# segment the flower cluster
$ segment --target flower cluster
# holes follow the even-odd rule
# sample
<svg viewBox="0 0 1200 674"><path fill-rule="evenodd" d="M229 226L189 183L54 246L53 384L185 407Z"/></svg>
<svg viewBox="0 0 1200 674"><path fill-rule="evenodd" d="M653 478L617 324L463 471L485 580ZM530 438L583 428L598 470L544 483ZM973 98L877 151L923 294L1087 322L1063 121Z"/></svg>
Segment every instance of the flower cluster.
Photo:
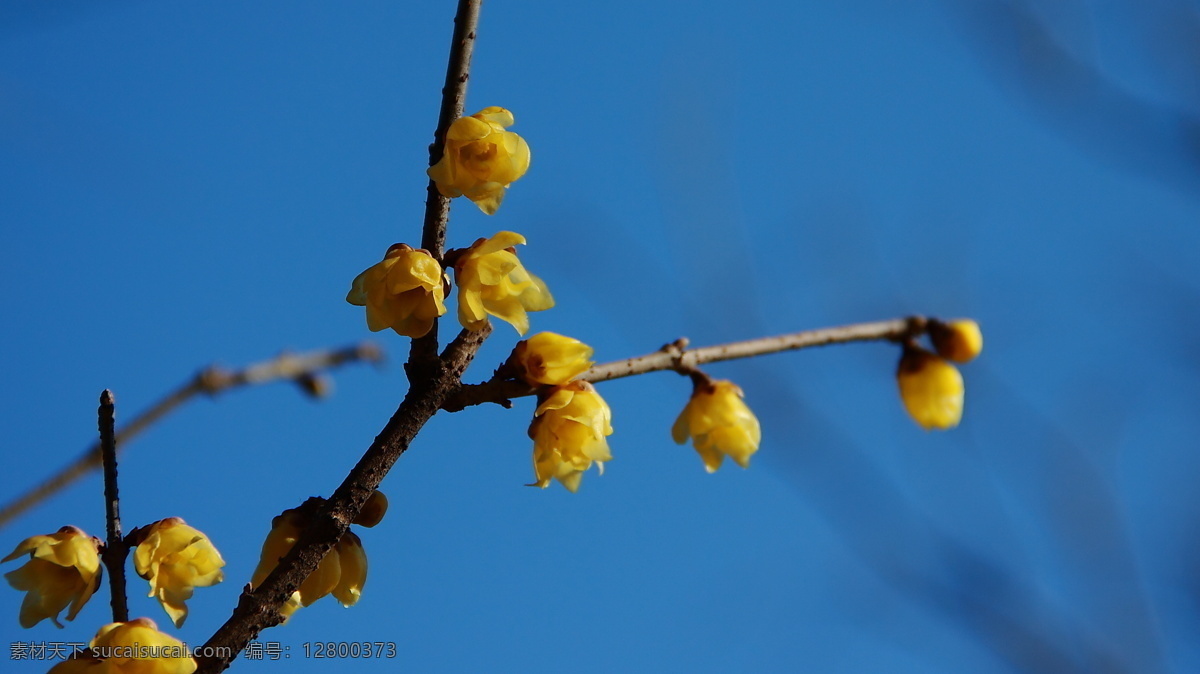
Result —
<svg viewBox="0 0 1200 674"><path fill-rule="evenodd" d="M931 352L910 341L904 345L897 369L897 382L901 398L906 410L916 423L926 429L948 429L958 425L962 417L965 391L962 375L950 361L965 363L975 358L982 350L982 333L977 323L968 319L946 322L931 320L927 328L935 352Z"/></svg>
<svg viewBox="0 0 1200 674"><path fill-rule="evenodd" d="M347 531L343 536L280 609L286 622L300 607L306 607L324 596L332 594L344 607L352 606L359 600L367 575L367 558L360 538L355 533ZM311 499L305 505L295 509L288 509L273 519L271 529L263 545L259 563L252 577L251 586L259 587L294 545L309 522L308 513L319 503L319 499ZM355 524L371 527L379 523L387 509L387 501L381 492L374 492L369 498Z"/></svg>

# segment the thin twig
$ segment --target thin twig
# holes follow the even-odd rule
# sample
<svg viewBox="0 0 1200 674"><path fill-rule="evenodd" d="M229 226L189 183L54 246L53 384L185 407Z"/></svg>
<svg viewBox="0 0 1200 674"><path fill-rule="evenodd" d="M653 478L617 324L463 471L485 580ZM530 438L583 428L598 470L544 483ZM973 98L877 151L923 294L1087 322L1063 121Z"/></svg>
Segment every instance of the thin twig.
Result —
<svg viewBox="0 0 1200 674"><path fill-rule="evenodd" d="M429 147L429 164L431 168L443 158L446 135L451 124L464 113L467 85L479 18L481 0L459 0L456 12L449 56L434 140ZM430 178L427 187L427 198L422 231L422 247L441 263L443 256L451 201L439 192L435 182ZM412 341L409 362L405 368L410 380L431 376L438 350L438 322L437 319L427 334Z"/></svg>
<svg viewBox="0 0 1200 674"><path fill-rule="evenodd" d="M929 321L921 316L804 331L688 350L686 340L679 340L649 354L595 366L577 378L595 383L658 371L671 370L687 375L702 364L827 345L863 341L901 341L921 336ZM482 384L464 385L446 400L444 410L458 411L466 407L490 402L507 406L511 399L534 394L537 389L519 381L495 378Z"/></svg>
<svg viewBox="0 0 1200 674"><path fill-rule="evenodd" d="M192 398L200 394L214 396L234 388L280 380L294 380L307 392L302 380L324 370L359 361L380 362L383 354L373 343L365 342L358 345L339 349L319 351L301 355L283 354L270 360L254 364L240 370L230 371L214 366L206 368L182 386L168 394L114 433L117 445L123 448L131 439ZM101 446L96 442L74 461L54 475L4 506L0 511L0 528L27 510L101 465Z"/></svg>
<svg viewBox="0 0 1200 674"><path fill-rule="evenodd" d="M107 530L107 540L102 558L108 571L110 583L113 622L128 622L128 613L124 567L128 549L122 535L119 511L115 430L115 401L112 392L107 389L101 393L98 414L98 421L104 476L105 509Z"/></svg>

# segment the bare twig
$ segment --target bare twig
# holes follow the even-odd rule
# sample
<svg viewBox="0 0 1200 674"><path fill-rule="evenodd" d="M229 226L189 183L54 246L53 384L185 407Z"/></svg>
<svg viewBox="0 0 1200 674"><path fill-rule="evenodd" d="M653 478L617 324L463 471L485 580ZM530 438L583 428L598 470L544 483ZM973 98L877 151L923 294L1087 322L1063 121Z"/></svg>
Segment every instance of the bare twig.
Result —
<svg viewBox="0 0 1200 674"><path fill-rule="evenodd" d="M671 370L690 376L696 367L703 364L826 345L863 341L902 341L918 337L925 331L929 319L916 316L907 318L804 331L688 350L686 339L678 340L650 354L596 365L578 378L595 383L658 371ZM495 378L480 384L463 386L445 401L444 410L458 411L466 407L490 402L505 405L513 398L531 395L538 389L522 382L506 379Z"/></svg>
<svg viewBox="0 0 1200 674"><path fill-rule="evenodd" d="M241 370L228 371L212 365L199 373L190 381L168 394L114 433L116 442L121 448L131 439L183 404L199 394L214 396L234 388L280 380L293 380L305 390L303 379L324 370L359 361L380 362L383 353L373 344L366 342L355 346L296 355L286 353L270 360L251 365ZM0 528L20 514L101 465L101 446L96 442L73 462L48 479L4 506L0 511Z"/></svg>
<svg viewBox="0 0 1200 674"><path fill-rule="evenodd" d="M129 620L128 613L124 567L128 551L128 547L122 537L119 509L119 497L117 481L116 445L115 434L115 401L112 392L107 389L101 393L98 412L99 440L104 470L104 487L107 540L102 557L109 574L113 622L125 622Z"/></svg>

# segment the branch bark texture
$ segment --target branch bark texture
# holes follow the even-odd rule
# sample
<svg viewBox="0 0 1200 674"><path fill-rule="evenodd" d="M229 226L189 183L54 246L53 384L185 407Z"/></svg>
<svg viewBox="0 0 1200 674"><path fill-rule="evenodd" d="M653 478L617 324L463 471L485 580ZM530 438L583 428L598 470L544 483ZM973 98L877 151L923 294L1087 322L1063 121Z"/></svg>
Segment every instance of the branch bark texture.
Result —
<svg viewBox="0 0 1200 674"><path fill-rule="evenodd" d="M117 479L115 428L115 400L111 391L106 389L101 393L98 414L98 421L104 476L104 487L107 539L102 559L109 573L113 622L124 622L129 621L124 566L129 548L123 539L119 511L119 495Z"/></svg>

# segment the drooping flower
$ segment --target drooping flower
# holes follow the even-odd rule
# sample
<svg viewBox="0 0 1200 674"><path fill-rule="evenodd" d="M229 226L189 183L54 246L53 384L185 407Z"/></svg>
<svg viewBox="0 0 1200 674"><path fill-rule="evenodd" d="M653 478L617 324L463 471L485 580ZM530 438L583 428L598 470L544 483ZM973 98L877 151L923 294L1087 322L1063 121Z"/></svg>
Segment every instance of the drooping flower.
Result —
<svg viewBox="0 0 1200 674"><path fill-rule="evenodd" d="M514 232L502 231L488 239L479 239L460 255L455 263L455 280L458 287L458 315L460 323L469 330L482 330L488 323L487 314L493 315L513 325L522 336L529 328L527 312L545 310L554 306L554 300L544 282L527 271L517 257L514 246L526 242L523 236Z"/></svg>
<svg viewBox="0 0 1200 674"><path fill-rule="evenodd" d="M149 581L151 597L156 597L177 628L181 627L189 614L185 600L192 598L195 587L209 587L222 581L224 577L222 569L225 563L218 551L203 533L186 524L181 518L171 517L134 530L131 535L138 543L133 553L135 569L139 576Z"/></svg>
<svg viewBox="0 0 1200 674"><path fill-rule="evenodd" d="M588 370L593 364L592 357L593 349L579 340L551 332L543 332L517 343L508 361L508 365L516 376L532 386L543 385L563 385Z"/></svg>
<svg viewBox="0 0 1200 674"><path fill-rule="evenodd" d="M355 306L365 306L368 329L375 331L391 328L400 335L416 338L428 333L436 318L447 312L444 303L447 280L442 268L426 250L412 248L405 244L395 244L389 248L383 260L364 271L355 278L346 299Z"/></svg>
<svg viewBox="0 0 1200 674"><path fill-rule="evenodd" d="M486 214L493 215L499 207L507 187L527 171L530 161L530 149L522 137L505 129L515 123L512 113L503 108L493 106L484 109L473 115L455 120L448 129L442 159L426 171L444 197L452 198L464 195L471 200Z"/></svg>
<svg viewBox="0 0 1200 674"><path fill-rule="evenodd" d="M589 382L575 381L550 390L540 401L528 433L534 442L533 460L535 475L535 486L546 488L552 478L557 479L571 492L577 491L584 472L595 462L603 474L603 463L612 459L606 438L613 433L610 408Z"/></svg>
<svg viewBox="0 0 1200 674"><path fill-rule="evenodd" d="M917 346L905 346L897 370L897 378L901 399L906 409L915 422L926 429L947 429L958 425L963 411L964 395L964 385L962 377L956 367L941 357Z"/></svg>
<svg viewBox="0 0 1200 674"><path fill-rule="evenodd" d="M101 544L99 540L72 526L66 526L53 534L33 536L24 540L0 562L7 562L29 552L30 559L21 567L4 575L12 588L27 592L20 609L19 620L22 627L29 628L44 619L49 619L60 628L64 626L57 620L60 612L70 606L66 619L73 620L99 586L102 574L99 552Z"/></svg>
<svg viewBox="0 0 1200 674"><path fill-rule="evenodd" d="M148 618L140 618L126 622L116 622L103 626L89 644L90 648L54 666L48 674L191 674L199 668L184 643L159 631L156 624Z"/></svg>
<svg viewBox="0 0 1200 674"><path fill-rule="evenodd" d="M709 474L715 472L721 465L725 456L729 456L743 468L748 468L750 457L758 450L761 439L761 429L758 419L743 401L744 392L729 380L697 380L691 398L672 426L672 436L677 444L684 444L690 436L695 449L701 457Z"/></svg>
<svg viewBox="0 0 1200 674"><path fill-rule="evenodd" d="M366 557L360 539L353 532L346 532L341 539L280 609L285 621L301 607L306 607L321 598L332 593L346 607L357 602L366 579ZM264 543L259 563L252 578L251 587L258 587L276 567L280 559L290 551L307 525L304 507L296 509L289 509L273 519L272 528Z"/></svg>
<svg viewBox="0 0 1200 674"><path fill-rule="evenodd" d="M338 582L332 591L333 596L345 607L349 607L357 603L361 595L361 591L366 582L367 572L367 558L360 538L352 532L346 532L336 545L334 551L329 554L338 556L340 565L340 574Z"/></svg>
<svg viewBox="0 0 1200 674"><path fill-rule="evenodd" d="M931 321L928 327L928 333L937 353L944 358L961 363L969 362L980 354L983 344L983 338L979 325L975 321L967 319L962 319L947 322Z"/></svg>

